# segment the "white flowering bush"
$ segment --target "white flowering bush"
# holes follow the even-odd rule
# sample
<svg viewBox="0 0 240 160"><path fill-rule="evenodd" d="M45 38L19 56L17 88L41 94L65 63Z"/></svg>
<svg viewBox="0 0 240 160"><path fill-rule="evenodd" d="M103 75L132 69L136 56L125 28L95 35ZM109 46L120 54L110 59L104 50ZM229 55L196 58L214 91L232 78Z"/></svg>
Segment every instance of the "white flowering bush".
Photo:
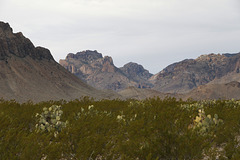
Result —
<svg viewBox="0 0 240 160"><path fill-rule="evenodd" d="M68 122L63 122L61 121L61 117L63 113L62 109L61 111L61 106L56 105L52 105L52 106L48 108L44 107L43 110L43 112L41 114L37 113L36 116L38 118L38 122L35 127L36 127L37 132L41 131L52 132L50 131L55 131L55 134L58 134L61 130L62 128L66 127L66 126Z"/></svg>

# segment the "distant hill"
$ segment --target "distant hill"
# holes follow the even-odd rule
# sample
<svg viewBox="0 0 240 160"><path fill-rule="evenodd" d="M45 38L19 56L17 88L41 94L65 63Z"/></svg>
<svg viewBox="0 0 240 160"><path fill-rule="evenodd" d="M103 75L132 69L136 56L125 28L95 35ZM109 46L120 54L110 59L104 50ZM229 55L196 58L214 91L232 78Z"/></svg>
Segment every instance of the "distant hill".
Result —
<svg viewBox="0 0 240 160"><path fill-rule="evenodd" d="M63 99L68 100L78 98L82 96L88 96L98 98L104 98L114 96L114 95L107 92L97 90L92 87L88 85L72 74L65 69L54 60L49 50L41 47L35 47L30 40L24 37L22 33L13 33L12 29L8 23L0 22L0 91L0 98L9 99L14 99L20 102L24 102L28 100L32 100L33 102L37 102L51 100L58 100Z"/></svg>
<svg viewBox="0 0 240 160"><path fill-rule="evenodd" d="M122 98L129 99L129 98L132 99L136 99L140 100L148 98L158 97L163 99L167 97L170 97L181 98L181 95L180 94L176 94L162 93L158 91L152 89L146 88L142 89L134 87L129 87L125 89L118 92L122 97Z"/></svg>
<svg viewBox="0 0 240 160"><path fill-rule="evenodd" d="M124 67L118 68L114 65L111 57L107 56L103 57L102 54L95 51L86 50L86 51L79 52L75 54L69 53L64 60L60 60L59 63L69 71L77 76L86 82L90 85L99 89L109 89L117 91L124 89L130 86L133 86L141 88L148 88L152 86L152 84L147 82L147 79L152 75L140 65L133 63L126 64Z"/></svg>
<svg viewBox="0 0 240 160"><path fill-rule="evenodd" d="M86 50L75 54L69 53L64 60L60 60L59 64L54 60L49 50L42 47L35 47L30 40L21 33L14 33L8 23L0 22L0 98L9 99L15 99L20 102L24 102L30 100L37 102L49 100L58 100L63 99L67 100L88 96L100 99L105 98L131 98L142 99L157 96L162 98L166 96L172 96L185 99L192 98L197 100L202 99L234 98L239 99L240 65L240 53L232 54L212 54L202 55L195 59L187 59L170 65L155 75L152 74L141 65L136 63L131 62L119 68L115 66L111 57L107 56L103 57L102 54L95 51Z"/></svg>
<svg viewBox="0 0 240 160"><path fill-rule="evenodd" d="M216 99L232 99L232 98L236 99L240 99L240 83L235 81L230 82L225 84L208 84L200 86L190 92L186 94L185 94L183 99L185 100L189 98L196 100Z"/></svg>
<svg viewBox="0 0 240 160"><path fill-rule="evenodd" d="M240 64L240 53L234 54L213 54L202 55L195 59L188 59L171 64L161 71L154 75L150 73L139 64L131 62L119 68L114 65L111 57L102 57L102 55L96 51L88 51L79 52L76 54L69 53L64 60L60 60L60 64L77 76L92 86L101 89L109 89L117 91L120 91L132 86L139 88L151 88L154 90L164 93L182 94L187 93L201 85L209 84L224 84L233 81L240 81L240 76L239 72Z"/></svg>
<svg viewBox="0 0 240 160"><path fill-rule="evenodd" d="M203 55L195 59L187 59L170 65L157 74L151 77L150 80L154 86L153 89L157 90L161 92L176 93L186 93L190 91L199 86L204 85L210 82L214 84L215 83L226 83L232 81L230 77L229 79L223 77L230 75L232 75L235 77L235 81L240 81L239 71L240 63L240 53L236 54L213 54Z"/></svg>
<svg viewBox="0 0 240 160"><path fill-rule="evenodd" d="M154 86L147 80L154 74L152 74L141 65L136 63L130 62L126 64L122 67L120 67L120 70L131 80L132 80L138 84L137 88L150 88Z"/></svg>

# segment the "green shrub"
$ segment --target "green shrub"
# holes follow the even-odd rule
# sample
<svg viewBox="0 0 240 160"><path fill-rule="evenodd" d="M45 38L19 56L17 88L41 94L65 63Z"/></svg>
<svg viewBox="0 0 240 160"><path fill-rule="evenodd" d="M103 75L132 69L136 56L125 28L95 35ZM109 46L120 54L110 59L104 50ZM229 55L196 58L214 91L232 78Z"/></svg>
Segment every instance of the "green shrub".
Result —
<svg viewBox="0 0 240 160"><path fill-rule="evenodd" d="M84 98L67 102L65 101L52 101L35 104L29 102L22 104L12 101L8 101L0 100L0 159L89 159L116 159L120 160L153 159L239 159L240 151L240 106L240 102L235 100L199 101L183 101L172 98L152 98L140 101L132 100L103 100L97 101L84 97ZM52 106L43 109L42 106ZM54 132L59 133L54 138ZM40 112L35 119L35 114Z"/></svg>
<svg viewBox="0 0 240 160"><path fill-rule="evenodd" d="M48 108L44 107L43 110L43 112L41 114L37 113L36 116L38 120L38 121L35 127L37 132L41 131L44 132L48 132L55 131L55 135L59 133L60 132L62 128L66 127L66 126L68 122L63 122L61 121L61 117L63 113L62 109L61 111L61 106L56 105L52 105L52 106Z"/></svg>
<svg viewBox="0 0 240 160"><path fill-rule="evenodd" d="M204 109L199 109L198 111L198 115L194 120L192 128L198 130L200 134L206 134L210 132L222 123L223 123L223 120L219 119L217 114L214 114L214 115L213 119L212 116L209 114L206 116Z"/></svg>

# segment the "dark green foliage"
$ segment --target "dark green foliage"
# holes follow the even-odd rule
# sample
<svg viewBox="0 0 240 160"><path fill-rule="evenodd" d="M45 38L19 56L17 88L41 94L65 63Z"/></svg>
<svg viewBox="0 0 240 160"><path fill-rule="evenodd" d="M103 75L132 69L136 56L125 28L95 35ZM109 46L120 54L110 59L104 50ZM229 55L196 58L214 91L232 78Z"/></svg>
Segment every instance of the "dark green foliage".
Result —
<svg viewBox="0 0 240 160"><path fill-rule="evenodd" d="M8 101L0 100L0 160L17 159L21 159L25 160L30 159L78 159L82 160L91 159L97 159L148 160L177 159L196 160L205 158L212 159L240 159L240 105L239 101L206 101L198 102L186 101L188 102L178 101L174 98L158 99L147 99L143 101L129 100L125 101L119 100L107 100L95 101L92 99L85 97L81 99L69 102L63 101L54 102L52 101L36 104L30 103L19 104L14 101ZM41 113L44 107L48 108L53 105L61 105L63 113L61 116L61 121L68 121L69 123L59 131L58 136L54 136L54 131L42 132L36 132L35 126L38 121L35 117L36 113ZM198 114L199 109L203 109L207 115L217 115L223 122L218 125L209 126L209 131L202 135L197 129L193 129L195 118Z"/></svg>

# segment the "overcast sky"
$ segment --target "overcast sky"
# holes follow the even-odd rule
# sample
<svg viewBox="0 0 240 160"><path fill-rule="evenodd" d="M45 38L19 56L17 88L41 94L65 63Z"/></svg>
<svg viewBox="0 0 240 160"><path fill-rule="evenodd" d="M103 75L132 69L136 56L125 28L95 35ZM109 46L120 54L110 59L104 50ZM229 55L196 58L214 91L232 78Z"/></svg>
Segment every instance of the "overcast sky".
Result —
<svg viewBox="0 0 240 160"><path fill-rule="evenodd" d="M21 32L33 42L35 46L42 46L49 49L57 62L61 59L64 59L68 53L74 53L85 50L97 50L105 56L107 55L112 57L116 66L120 67L131 61L141 64L152 73L157 73L169 64L189 58L196 58L202 54L217 53L235 53L240 52L240 0L0 0L0 21L9 22L15 32Z"/></svg>

